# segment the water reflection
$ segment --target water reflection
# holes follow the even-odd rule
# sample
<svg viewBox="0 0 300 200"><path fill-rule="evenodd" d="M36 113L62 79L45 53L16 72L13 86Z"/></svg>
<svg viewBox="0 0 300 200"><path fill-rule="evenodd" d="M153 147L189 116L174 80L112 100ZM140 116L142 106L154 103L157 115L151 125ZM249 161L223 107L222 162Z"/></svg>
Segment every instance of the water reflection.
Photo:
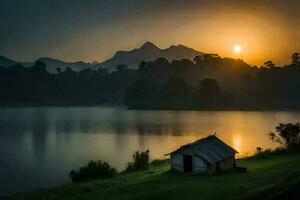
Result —
<svg viewBox="0 0 300 200"><path fill-rule="evenodd" d="M124 168L134 150L150 149L152 158L158 158L184 144L216 132L219 137L239 151L241 156L252 154L258 146L265 148L274 147L274 144L270 142L266 134L280 122L293 122L300 121L300 113L296 112L203 112L181 111L131 111L118 108L87 107L81 108L48 108L0 108L0 195L5 195L21 191L26 191L42 187L46 187L68 182L68 171L77 167L92 159L99 159L107 161L120 170Z"/></svg>

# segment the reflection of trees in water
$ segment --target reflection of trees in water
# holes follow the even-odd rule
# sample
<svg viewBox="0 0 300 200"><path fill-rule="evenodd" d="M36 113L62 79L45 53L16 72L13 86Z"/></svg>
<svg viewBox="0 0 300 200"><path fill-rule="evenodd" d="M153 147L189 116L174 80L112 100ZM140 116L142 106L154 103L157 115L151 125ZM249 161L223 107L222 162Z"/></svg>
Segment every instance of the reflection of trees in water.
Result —
<svg viewBox="0 0 300 200"><path fill-rule="evenodd" d="M94 120L90 118L91 114L91 109L89 108L62 108L64 109L57 111L62 113L60 114L62 115L56 115L55 117L55 121L54 125L55 133L58 134L83 133L87 133L91 132L94 128L94 124L96 124Z"/></svg>
<svg viewBox="0 0 300 200"><path fill-rule="evenodd" d="M36 160L44 159L46 154L47 142L47 135L49 128L49 122L47 118L47 109L34 109L32 115L32 120L33 120L31 129L32 131L32 141L34 150L33 151Z"/></svg>
<svg viewBox="0 0 300 200"><path fill-rule="evenodd" d="M47 116L48 113L46 108L23 108L25 109L9 110L5 113L4 118L0 118L1 141L6 134L8 140L13 140L13 144L18 144L16 148L22 150L22 148L29 148L28 143L24 144L29 133L31 134L30 140L33 154L36 159L44 158L45 156L47 145L47 135L49 127L49 122Z"/></svg>
<svg viewBox="0 0 300 200"><path fill-rule="evenodd" d="M82 133L93 133L96 129L97 131L96 126L97 122L96 122L92 120L79 120L78 123L78 130Z"/></svg>
<svg viewBox="0 0 300 200"><path fill-rule="evenodd" d="M111 125L110 125L113 131L113 133L116 133L115 142L116 146L114 147L118 150L121 150L126 149L126 146L131 144L127 141L124 140L129 138L126 137L123 137L123 134L127 133L128 129L128 124L124 121L128 118L124 115L124 111L120 110L114 110L113 113L112 117L113 119Z"/></svg>
<svg viewBox="0 0 300 200"><path fill-rule="evenodd" d="M26 125L24 121L20 120L16 121L17 120L7 120L1 119L0 122L1 137L7 136L10 137L14 137L19 138L19 135L21 135L28 131L28 127ZM15 134L12 134L13 133Z"/></svg>
<svg viewBox="0 0 300 200"><path fill-rule="evenodd" d="M89 115L89 112L76 109L56 109L52 110L48 108L32 108L34 109L27 110L25 115L20 115L26 120L20 120L17 116L17 120L6 121L4 126L2 122L0 125L1 131L8 134L14 132L9 137L19 137L18 134L24 134L26 132L31 132L32 146L32 150L37 159L44 158L47 152L47 145L51 145L51 140L47 141L50 137L51 130L55 133L54 138L54 145L58 146L71 144L73 139L72 133L107 133L114 134L115 148L123 149L127 146L134 142L137 142L139 147L146 148L148 136L151 135L183 135L186 128L184 125L184 117L185 115L180 112L158 111L133 111L118 109L112 109L103 113L101 109ZM127 134L135 134L137 137L123 137ZM49 149L53 147L48 146Z"/></svg>
<svg viewBox="0 0 300 200"><path fill-rule="evenodd" d="M146 140L145 135L147 135L147 126L145 126L144 119L144 117L143 112L136 112L135 119L136 119L135 122L135 128L138 134L138 144L140 149L145 149L146 147Z"/></svg>
<svg viewBox="0 0 300 200"><path fill-rule="evenodd" d="M23 120L11 120L5 119L3 114L0 118L0 173L1 181L0 183L6 183L0 186L0 194L5 194L14 191L10 186L10 182L18 178L17 174L12 172L21 167L19 159L20 155L22 155L23 147L24 144L23 141L25 137L24 134L26 130L25 125ZM19 183L15 183L13 187L17 188Z"/></svg>
<svg viewBox="0 0 300 200"><path fill-rule="evenodd" d="M156 112L150 113L147 111L126 111L121 111L116 112L113 119L111 123L112 132L118 134L127 134L150 135L182 135L184 129L182 121L182 117L180 113L171 114L169 113L154 113Z"/></svg>
<svg viewBox="0 0 300 200"><path fill-rule="evenodd" d="M168 113L164 112L156 113L138 112L137 111L135 118L135 128L136 132L140 135L182 135L183 133L184 128L182 118L182 116L180 112L174 113Z"/></svg>
<svg viewBox="0 0 300 200"><path fill-rule="evenodd" d="M180 112L164 112L156 111L158 112L148 111L132 111L117 109L112 109L109 113L105 112L105 113L100 112L99 119L95 116L89 116L86 112L74 113L69 113L65 115L60 119L55 120L54 128L56 133L112 133L118 135L127 134L150 135L183 135L185 128L189 128L184 126L184 115ZM79 115L87 116L85 117L73 118L74 114Z"/></svg>
<svg viewBox="0 0 300 200"><path fill-rule="evenodd" d="M83 109L68 109L31 108L25 109L17 112L13 112L15 116L4 117L0 118L1 141L15 140L15 144L21 149L26 145L37 159L44 159L47 152L47 148L51 148L51 140L47 141L50 137L51 130L55 133L54 138L54 145L58 146L71 144L73 139L72 133L109 133L114 135L115 148L122 150L132 143L137 142L139 147L146 148L148 135L182 135L185 128L183 118L184 115L179 112L141 111L133 111L118 109L113 109L103 112L99 109L90 114ZM25 133L30 133L30 143L25 144L24 141L27 140L29 135ZM135 134L136 137L123 136L127 134ZM5 139L6 134L10 139ZM24 139L19 139L21 134Z"/></svg>
<svg viewBox="0 0 300 200"><path fill-rule="evenodd" d="M74 121L70 120L62 120L57 123L58 125L58 130L59 132L57 133L64 133L68 134L69 133L73 133L76 128L75 129L75 125Z"/></svg>
<svg viewBox="0 0 300 200"><path fill-rule="evenodd" d="M124 110L126 111L121 111L115 112L114 119L111 124L112 132L116 134L116 148L120 149L125 146L129 144L128 141L124 141L124 139L129 139L128 137L124 137L121 135L128 134L133 134L137 135L138 144L139 148L143 149L147 148L147 142L148 136L153 135L182 135L184 129L181 117L181 114L177 113L173 114L160 112L158 113L154 112L142 111L128 111Z"/></svg>

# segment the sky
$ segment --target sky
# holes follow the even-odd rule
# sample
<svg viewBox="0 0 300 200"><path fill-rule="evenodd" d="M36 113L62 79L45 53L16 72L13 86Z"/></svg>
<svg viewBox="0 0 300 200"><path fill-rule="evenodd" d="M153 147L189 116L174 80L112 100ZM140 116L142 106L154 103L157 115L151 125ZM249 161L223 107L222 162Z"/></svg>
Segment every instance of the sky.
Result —
<svg viewBox="0 0 300 200"><path fill-rule="evenodd" d="M166 48L172 45L182 44L200 51L210 53L216 53L223 57L241 58L250 64L261 66L266 60L272 60L275 64L282 65L290 62L291 53L300 51L300 1L294 0L194 0L100 0L0 0L0 55L20 61L31 61L41 57L50 57L70 61L76 61L80 60L89 62L96 61L100 62L113 56L117 50L129 50L140 46L147 41L151 41L159 47ZM242 50L239 54L232 50L238 43Z"/></svg>

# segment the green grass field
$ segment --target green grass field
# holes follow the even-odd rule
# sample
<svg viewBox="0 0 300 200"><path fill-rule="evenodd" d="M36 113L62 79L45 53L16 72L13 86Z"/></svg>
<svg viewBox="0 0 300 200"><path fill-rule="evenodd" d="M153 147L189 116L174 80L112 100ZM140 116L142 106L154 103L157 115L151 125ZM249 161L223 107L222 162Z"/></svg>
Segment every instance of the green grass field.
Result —
<svg viewBox="0 0 300 200"><path fill-rule="evenodd" d="M295 191L295 187L300 186L300 155L284 155L280 156L272 156L266 159L243 159L237 161L237 165L247 167L249 172L243 173L234 171L208 176L187 176L180 173L173 172L169 170L170 166L167 162L146 171L123 174L113 179L93 181L80 184L73 184L56 188L37 191L31 193L21 194L12 197L11 199L30 200L39 200L37 199L50 200L58 199L103 200L133 200L137 199L148 200L161 200L165 199L180 200L184 200L195 199L200 200L241 199L272 199L282 194L286 194L289 191Z"/></svg>

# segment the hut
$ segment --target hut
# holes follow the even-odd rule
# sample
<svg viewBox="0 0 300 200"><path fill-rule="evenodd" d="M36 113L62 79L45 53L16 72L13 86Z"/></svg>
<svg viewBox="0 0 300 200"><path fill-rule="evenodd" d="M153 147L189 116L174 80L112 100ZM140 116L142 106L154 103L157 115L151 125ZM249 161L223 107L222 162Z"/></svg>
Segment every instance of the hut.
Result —
<svg viewBox="0 0 300 200"><path fill-rule="evenodd" d="M170 155L171 164L171 168L185 173L194 174L212 174L217 172L229 170L235 168L235 154L238 153L237 151L225 143L214 135L207 136L209 137L198 140L193 143L187 144L182 146L176 150L166 155Z"/></svg>

